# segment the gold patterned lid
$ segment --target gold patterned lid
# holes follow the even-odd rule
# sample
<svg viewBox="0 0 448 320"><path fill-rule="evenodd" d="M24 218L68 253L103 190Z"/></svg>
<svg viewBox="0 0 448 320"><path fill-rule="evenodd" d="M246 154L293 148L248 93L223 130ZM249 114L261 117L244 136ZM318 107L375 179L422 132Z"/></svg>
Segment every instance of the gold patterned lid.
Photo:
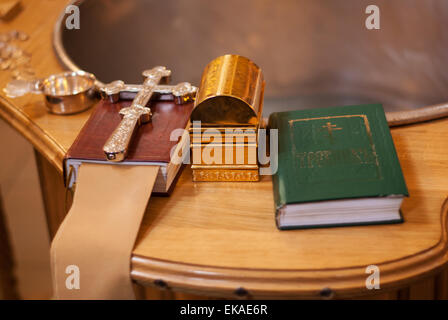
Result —
<svg viewBox="0 0 448 320"><path fill-rule="evenodd" d="M201 121L201 126L257 126L259 122L262 111L263 96L265 83L261 69L253 62L249 59L238 55L227 54L219 57L210 62L206 67L203 73L195 104L195 107L191 115L191 121Z"/></svg>

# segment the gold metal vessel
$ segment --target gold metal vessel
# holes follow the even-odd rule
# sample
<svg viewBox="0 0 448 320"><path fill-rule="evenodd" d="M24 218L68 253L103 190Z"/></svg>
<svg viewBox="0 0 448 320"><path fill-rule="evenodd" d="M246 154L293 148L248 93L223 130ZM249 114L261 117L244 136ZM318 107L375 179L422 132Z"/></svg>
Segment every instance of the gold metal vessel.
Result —
<svg viewBox="0 0 448 320"><path fill-rule="evenodd" d="M242 56L229 54L216 58L207 65L203 73L194 109L190 118L193 124L190 128L190 146L192 157L193 181L259 181L257 154L258 148L257 136L263 107L264 80L262 71L254 62Z"/></svg>
<svg viewBox="0 0 448 320"><path fill-rule="evenodd" d="M254 62L242 56L228 54L219 57L210 62L206 67L202 75L201 81L194 109L191 116L192 121L201 121L201 126L258 126L262 111L264 87L265 84L262 71Z"/></svg>

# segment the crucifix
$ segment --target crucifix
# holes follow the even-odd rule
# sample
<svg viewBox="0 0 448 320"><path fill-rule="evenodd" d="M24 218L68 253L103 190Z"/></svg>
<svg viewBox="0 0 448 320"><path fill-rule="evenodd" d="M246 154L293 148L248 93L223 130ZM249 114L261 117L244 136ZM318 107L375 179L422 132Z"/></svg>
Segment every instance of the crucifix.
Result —
<svg viewBox="0 0 448 320"><path fill-rule="evenodd" d="M333 137L333 130L342 130L342 128L338 128L337 125L331 124L331 122L327 122L326 125L325 125L321 127L327 129L329 134L331 140Z"/></svg>
<svg viewBox="0 0 448 320"><path fill-rule="evenodd" d="M159 100L172 100L177 104L182 104L193 100L198 89L187 82L180 83L177 85L163 85L160 83L167 83L172 72L161 65L152 69L142 72L145 79L144 83L140 85L127 85L122 81L118 80L101 87L101 94L112 102L116 102L121 98L133 98L132 106L120 109L120 113L123 117L121 122L108 139L103 148L107 160L117 162L123 161L126 157L129 145L138 126L151 121L151 110L146 106L150 100L157 98Z"/></svg>

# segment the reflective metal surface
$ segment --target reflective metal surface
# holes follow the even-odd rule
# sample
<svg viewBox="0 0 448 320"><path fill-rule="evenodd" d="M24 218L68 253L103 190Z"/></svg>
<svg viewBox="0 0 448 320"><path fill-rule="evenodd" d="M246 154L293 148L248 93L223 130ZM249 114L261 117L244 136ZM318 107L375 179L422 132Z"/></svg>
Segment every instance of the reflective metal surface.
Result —
<svg viewBox="0 0 448 320"><path fill-rule="evenodd" d="M72 114L81 112L93 106L93 104L97 101L96 88L96 80L94 75L83 71L78 71L74 72L68 72L50 76L42 81L42 91L44 95L47 108L51 113L60 114Z"/></svg>
<svg viewBox="0 0 448 320"><path fill-rule="evenodd" d="M121 79L134 84L139 82L139 71L150 65L165 65L175 71L174 81L187 80L198 86L204 66L215 57L228 53L240 54L256 62L262 68L266 82L264 109L265 116L273 111L374 102L383 103L386 111L409 110L432 104L448 102L448 0L375 0L380 9L381 30L367 30L365 26L365 9L373 1L313 0L232 0L220 1L198 0L90 0L80 3L80 30L69 30L61 23L60 34L56 33L56 47L63 63L72 68L78 67L93 73L103 82Z"/></svg>
<svg viewBox="0 0 448 320"><path fill-rule="evenodd" d="M201 126L233 126L237 125L248 126L258 126L263 104L263 95L265 83L261 69L251 60L243 56L227 54L216 58L207 64L203 72L194 109L191 115L191 121L201 121Z"/></svg>
<svg viewBox="0 0 448 320"><path fill-rule="evenodd" d="M4 90L8 97L14 98L19 97L28 93L39 94L43 94L45 98L46 106L49 112L56 114L60 114L69 115L83 111L91 107L97 100L97 82L94 75L80 70L51 75L45 79L23 80L14 80L10 81Z"/></svg>
<svg viewBox="0 0 448 320"><path fill-rule="evenodd" d="M43 93L47 95L58 96L62 96L75 95L79 93L87 91L95 86L95 77L91 74L83 72L68 72L63 74L52 75L42 81L42 85Z"/></svg>
<svg viewBox="0 0 448 320"><path fill-rule="evenodd" d="M173 101L177 104L183 104L192 101L194 101L198 88L192 85L188 82L182 82L175 85L164 84L166 85L157 85L154 90L150 100L167 101ZM101 96L113 103L117 102L119 99L128 100L133 100L139 92L143 89L143 85L139 84L126 84L121 80L115 80L110 83L99 86Z"/></svg>
<svg viewBox="0 0 448 320"><path fill-rule="evenodd" d="M162 66L158 66L151 69L145 70L142 74L145 80L136 93L133 99L131 106L120 109L119 113L123 116L122 120L118 126L113 132L106 142L103 148L107 160L117 162L123 161L126 157L131 140L137 127L141 124L149 122L152 116L151 109L146 106L159 88L159 83L164 83L168 82L171 76L171 71ZM185 82L175 86L171 86L172 90L171 94L172 100L181 104L189 102L193 99L196 92L196 88ZM120 89L129 92L130 88L122 81L118 80L102 87L100 91L104 92L114 102L118 101L120 94Z"/></svg>

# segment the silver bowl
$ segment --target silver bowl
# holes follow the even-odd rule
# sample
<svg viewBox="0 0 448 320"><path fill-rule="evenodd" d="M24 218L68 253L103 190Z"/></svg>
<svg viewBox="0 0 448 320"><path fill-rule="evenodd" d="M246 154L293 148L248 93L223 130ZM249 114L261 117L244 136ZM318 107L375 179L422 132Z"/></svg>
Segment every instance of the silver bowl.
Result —
<svg viewBox="0 0 448 320"><path fill-rule="evenodd" d="M96 101L97 94L95 85L96 79L94 75L83 71L73 71L49 76L41 82L42 90L44 95L47 108L51 113L58 114L72 114L81 112L93 106Z"/></svg>
<svg viewBox="0 0 448 320"><path fill-rule="evenodd" d="M52 75L44 79L28 80L14 80L8 83L4 90L8 97L15 98L29 93L38 94L44 94L46 106L49 112L62 115L67 115L81 112L91 107L97 101L98 93L97 87L99 83L93 74L78 70Z"/></svg>

